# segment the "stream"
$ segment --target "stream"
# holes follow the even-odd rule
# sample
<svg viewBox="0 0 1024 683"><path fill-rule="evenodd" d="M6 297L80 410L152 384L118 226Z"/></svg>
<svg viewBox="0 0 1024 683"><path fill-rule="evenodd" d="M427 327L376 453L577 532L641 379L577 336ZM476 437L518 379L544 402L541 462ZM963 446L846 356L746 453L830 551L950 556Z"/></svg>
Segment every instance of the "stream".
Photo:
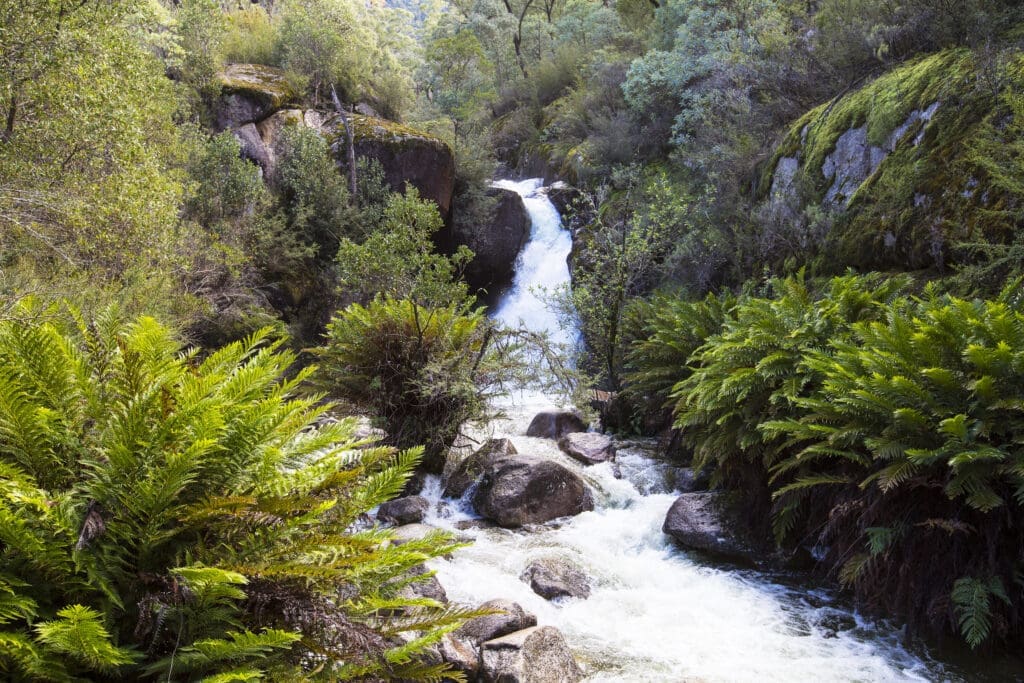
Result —
<svg viewBox="0 0 1024 683"><path fill-rule="evenodd" d="M560 628L589 681L914 681L965 680L955 668L935 660L922 645L904 646L901 632L885 623L867 621L846 606L836 593L795 580L718 564L676 548L660 528L674 498L675 467L656 458L653 442L635 441L618 444L619 479L609 462L587 468L561 453L553 441L523 436L533 414L555 407L539 392L521 391L502 400L504 416L471 437L479 441L493 437L509 437L519 452L552 458L582 476L594 490L595 510L553 523L514 531L480 525L467 500L443 500L439 478L430 478L422 494L434 503L425 522L473 539L472 546L431 564L451 600L473 606L494 598L512 599L537 616L539 624ZM579 332L562 328L536 295L536 286L554 287L568 283L567 257L572 242L551 202L537 191L541 180L500 183L522 194L533 223L530 239L521 252L514 283L492 315L499 320L553 333L560 342L572 341ZM590 599L544 600L517 577L530 561L551 556L565 557L584 569L592 581Z"/></svg>

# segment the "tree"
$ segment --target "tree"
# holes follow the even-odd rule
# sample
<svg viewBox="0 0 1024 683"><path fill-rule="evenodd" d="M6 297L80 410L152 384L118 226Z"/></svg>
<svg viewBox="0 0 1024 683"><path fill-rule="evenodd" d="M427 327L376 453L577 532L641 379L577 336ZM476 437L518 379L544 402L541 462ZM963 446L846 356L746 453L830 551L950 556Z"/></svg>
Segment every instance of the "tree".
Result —
<svg viewBox="0 0 1024 683"><path fill-rule="evenodd" d="M462 268L472 257L472 252L463 246L452 257L435 253L432 237L444 224L434 203L420 199L416 189L409 187L404 195L392 193L384 208L380 224L361 244L349 238L343 240L337 254L336 264L338 273L339 293L344 300L365 304L379 295L410 300L423 307L441 307L463 304L467 299L467 287L459 278Z"/></svg>
<svg viewBox="0 0 1024 683"><path fill-rule="evenodd" d="M146 30L151 24L145 3L86 0L0 1L0 69L6 75L0 90L0 218L3 250L11 261L20 257L45 269L71 267L91 269L98 278L114 279L139 264L167 266L180 260L175 231L183 189L174 168L179 145L172 117L176 107L173 88L157 58L145 48Z"/></svg>

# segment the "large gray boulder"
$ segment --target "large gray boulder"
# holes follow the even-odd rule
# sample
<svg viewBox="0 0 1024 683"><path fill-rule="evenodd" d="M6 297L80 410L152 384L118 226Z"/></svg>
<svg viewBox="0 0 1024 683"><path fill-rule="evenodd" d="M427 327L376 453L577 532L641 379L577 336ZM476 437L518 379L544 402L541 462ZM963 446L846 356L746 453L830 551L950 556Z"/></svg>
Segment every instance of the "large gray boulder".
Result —
<svg viewBox="0 0 1024 683"><path fill-rule="evenodd" d="M402 497L386 502L380 506L377 514L378 520L397 525L412 524L422 522L430 506L429 501L421 496L415 495Z"/></svg>
<svg viewBox="0 0 1024 683"><path fill-rule="evenodd" d="M614 459L616 451L611 438L603 434L587 432L574 432L564 435L558 442L559 448L572 458L586 465L596 464Z"/></svg>
<svg viewBox="0 0 1024 683"><path fill-rule="evenodd" d="M668 511L663 527L663 532L670 536L683 548L704 552L724 560L748 566L754 566L766 559L767 551L763 543L754 538L740 518L739 501L729 494L715 491L688 493L679 496Z"/></svg>
<svg viewBox="0 0 1024 683"><path fill-rule="evenodd" d="M298 99L298 94L292 87L284 71L269 66L252 64L230 64L217 76L221 87L221 96L215 107L215 127L219 130L233 129L262 120L283 106Z"/></svg>
<svg viewBox="0 0 1024 683"><path fill-rule="evenodd" d="M461 498L474 482L480 479L486 471L494 465L495 461L518 453L510 439L504 438L490 439L486 442L475 452L459 463L446 477L443 496L453 498Z"/></svg>
<svg viewBox="0 0 1024 683"><path fill-rule="evenodd" d="M421 198L435 201L443 219L450 220L455 176L455 157L448 144L441 139L423 131L388 120L357 114L349 115L357 158L366 158L378 161L383 169L386 183L394 192L404 192L407 184L417 189ZM323 124L335 158L341 163L347 163L347 142L341 117L336 117Z"/></svg>
<svg viewBox="0 0 1024 683"><path fill-rule="evenodd" d="M591 592L590 582L587 576L577 565L563 558L545 558L531 562L520 576L521 580L529 584L535 593L548 600L559 598L568 597L585 599L589 597Z"/></svg>
<svg viewBox="0 0 1024 683"><path fill-rule="evenodd" d="M519 604L509 600L501 599L495 599L481 604L478 609L486 611L492 610L496 613L469 620L453 633L456 638L466 641L478 646L484 642L537 625L537 620L536 616L524 610Z"/></svg>
<svg viewBox="0 0 1024 683"><path fill-rule="evenodd" d="M578 475L556 462L532 456L519 455L492 460L473 495L472 503L478 514L492 520L503 527L518 527L526 524L546 522L556 518L574 515L594 509L593 497L589 488Z"/></svg>
<svg viewBox="0 0 1024 683"><path fill-rule="evenodd" d="M526 432L526 436L554 439L558 439L571 432L584 432L588 429L586 424L576 413L565 411L545 411L537 414L532 420Z"/></svg>
<svg viewBox="0 0 1024 683"><path fill-rule="evenodd" d="M428 570L425 565L419 565L409 570L408 575L422 577L422 578L403 587L399 593L400 596L408 599L427 598L432 599L445 605L449 602L446 592L443 586L433 573Z"/></svg>
<svg viewBox="0 0 1024 683"><path fill-rule="evenodd" d="M521 196L512 190L491 187L487 194L496 200L492 219L488 222L469 226L453 226L451 237L451 248L465 245L474 252L474 258L465 268L464 277L473 290L484 290L491 295L495 295L512 281L517 257L530 234L530 220Z"/></svg>
<svg viewBox="0 0 1024 683"><path fill-rule="evenodd" d="M561 632L550 626L525 629L484 643L481 652L481 680L490 683L574 683L582 679L582 671L574 659Z"/></svg>
<svg viewBox="0 0 1024 683"><path fill-rule="evenodd" d="M234 130L233 134L240 144L240 153L243 158L252 161L262 169L265 177L271 165L269 153L261 138L256 125L249 123Z"/></svg>

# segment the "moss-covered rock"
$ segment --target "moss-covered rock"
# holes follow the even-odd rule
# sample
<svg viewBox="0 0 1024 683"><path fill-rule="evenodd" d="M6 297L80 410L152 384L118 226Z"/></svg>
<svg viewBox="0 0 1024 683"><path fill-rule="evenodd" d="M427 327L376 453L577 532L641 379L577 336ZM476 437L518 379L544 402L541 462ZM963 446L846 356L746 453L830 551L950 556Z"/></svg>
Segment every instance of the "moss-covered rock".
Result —
<svg viewBox="0 0 1024 683"><path fill-rule="evenodd" d="M235 128L262 120L280 108L298 101L299 95L291 85L285 71L268 66L253 64L230 64L217 76L221 86L221 97L216 108L216 125L219 130Z"/></svg>
<svg viewBox="0 0 1024 683"><path fill-rule="evenodd" d="M436 202L443 218L447 221L450 216L454 187L455 165L453 152L447 143L435 136L395 122L357 114L351 116L356 155L377 160L383 167L387 183L394 191L403 192L407 183L418 189L421 197ZM325 123L325 130L336 158L344 165L346 158L345 132L339 117Z"/></svg>
<svg viewBox="0 0 1024 683"><path fill-rule="evenodd" d="M956 48L920 58L807 113L793 124L762 176L759 193L766 202L777 206L819 206L833 217L831 258L840 264L871 268L941 268L953 258L953 245L968 241L1002 242L1010 239L1016 227L1002 207L1021 198L1009 197L987 182L992 169L981 163L979 151L1004 129L1011 115L1001 95L1024 84L1024 57L1019 52L982 63L973 51Z"/></svg>

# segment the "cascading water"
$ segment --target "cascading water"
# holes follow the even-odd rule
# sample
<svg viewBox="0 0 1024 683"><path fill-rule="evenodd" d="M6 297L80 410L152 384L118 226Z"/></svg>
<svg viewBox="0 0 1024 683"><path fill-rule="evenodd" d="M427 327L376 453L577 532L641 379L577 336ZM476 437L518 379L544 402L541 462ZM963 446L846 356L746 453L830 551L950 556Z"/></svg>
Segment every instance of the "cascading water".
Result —
<svg viewBox="0 0 1024 683"><path fill-rule="evenodd" d="M544 293L551 293L560 287L568 286L570 277L567 260L572 247L572 240L568 231L564 229L557 209L544 194L538 192L542 185L542 178L520 181L496 181L495 186L514 191L521 195L531 221L530 235L517 260L512 287L501 300L492 316L510 327L520 326L535 332L547 332L553 342L567 344L575 341L578 332L572 322L560 321L543 299Z"/></svg>
<svg viewBox="0 0 1024 683"><path fill-rule="evenodd" d="M715 567L674 547L660 528L673 499L673 467L649 456L642 442L618 450L619 479L609 463L586 468L562 454L552 441L522 436L531 416L550 405L542 394L528 393L502 406L507 417L491 422L475 439L504 436L512 440L518 451L555 459L584 477L595 491L595 509L557 524L515 531L479 527L467 522L476 518L466 501L442 500L440 480L429 480L424 494L435 503L426 522L472 538L474 545L432 565L452 600L473 606L494 598L512 599L537 616L539 623L560 628L590 681L880 681L950 679L950 674L937 664L900 646L897 632L867 622L835 603L829 592L787 587L758 572ZM572 339L576 330L562 330L531 287L555 287L569 282L565 260L572 243L553 206L538 190L541 180L501 183L523 195L533 223L530 240L520 256L514 285L493 315L502 321L561 334L564 342ZM518 576L531 561L546 557L565 557L584 569L591 579L590 598L550 602L535 594Z"/></svg>

